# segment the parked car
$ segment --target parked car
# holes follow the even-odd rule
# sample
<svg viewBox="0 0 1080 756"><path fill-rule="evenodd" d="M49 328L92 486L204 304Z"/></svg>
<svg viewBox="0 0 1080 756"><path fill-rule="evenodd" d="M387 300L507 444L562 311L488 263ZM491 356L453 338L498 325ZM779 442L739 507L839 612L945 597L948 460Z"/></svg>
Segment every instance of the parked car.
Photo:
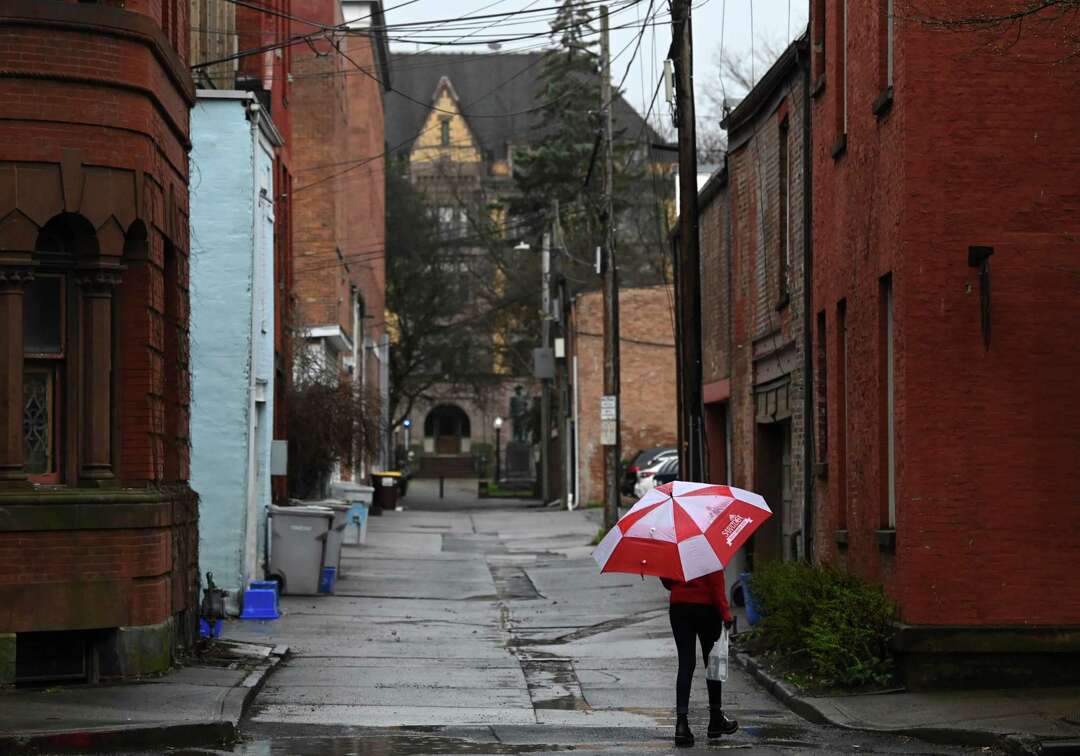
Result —
<svg viewBox="0 0 1080 756"><path fill-rule="evenodd" d="M637 471L637 481L634 488L634 495L639 499L656 486L655 475L663 468L673 462L677 473L678 463L678 455L675 449L660 454L654 458L645 466Z"/></svg>
<svg viewBox="0 0 1080 756"><path fill-rule="evenodd" d="M652 483L653 487L665 484L673 481L677 479L679 474L679 460L677 456L666 459L654 475L653 474Z"/></svg>
<svg viewBox="0 0 1080 756"><path fill-rule="evenodd" d="M639 451L631 459L630 463L624 467L623 477L621 485L622 495L631 496L635 495L635 487L638 481L638 472L644 468L649 467L656 458L662 455L675 454L677 450L674 446L659 446Z"/></svg>

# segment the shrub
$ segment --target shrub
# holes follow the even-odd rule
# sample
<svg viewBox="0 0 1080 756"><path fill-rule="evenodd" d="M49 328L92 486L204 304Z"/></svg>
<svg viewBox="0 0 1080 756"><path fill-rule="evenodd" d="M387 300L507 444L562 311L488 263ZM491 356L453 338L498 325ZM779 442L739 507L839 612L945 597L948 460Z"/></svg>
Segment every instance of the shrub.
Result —
<svg viewBox="0 0 1080 756"><path fill-rule="evenodd" d="M765 565L752 576L750 585L754 600L762 615L757 634L760 645L770 651L789 656L798 654L808 658L809 670L815 677L827 684L845 687L857 687L869 684L883 684L888 680L892 666L889 645L895 608L882 589L829 567L813 567L799 562L773 562Z"/></svg>

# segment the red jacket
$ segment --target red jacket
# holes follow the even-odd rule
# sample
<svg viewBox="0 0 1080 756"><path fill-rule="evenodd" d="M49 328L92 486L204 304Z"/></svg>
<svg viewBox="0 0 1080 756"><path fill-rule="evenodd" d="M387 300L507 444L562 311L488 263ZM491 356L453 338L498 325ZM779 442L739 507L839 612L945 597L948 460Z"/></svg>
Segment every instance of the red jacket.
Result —
<svg viewBox="0 0 1080 756"><path fill-rule="evenodd" d="M670 604L710 604L714 606L725 622L733 621L726 595L726 590L724 576L722 570L685 582L677 581L661 577L661 581L671 593Z"/></svg>

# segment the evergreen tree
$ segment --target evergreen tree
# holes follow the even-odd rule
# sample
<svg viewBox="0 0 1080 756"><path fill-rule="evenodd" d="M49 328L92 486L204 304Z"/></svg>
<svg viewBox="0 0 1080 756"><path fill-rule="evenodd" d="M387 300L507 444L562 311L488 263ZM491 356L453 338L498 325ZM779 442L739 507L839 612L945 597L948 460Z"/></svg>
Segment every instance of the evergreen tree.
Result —
<svg viewBox="0 0 1080 756"><path fill-rule="evenodd" d="M560 202L562 242L570 253L568 276L580 289L598 284L589 273L595 247L603 243L603 194L604 152L602 140L601 89L598 25L591 8L577 0L564 0L551 26L552 49L545 52L535 98L539 105L531 136L531 147L515 157L515 180L521 195L511 210L519 217L540 219L533 233L537 237L554 199ZM643 149L638 134L627 134L619 128L617 119L613 136L615 234L620 266L627 284L661 282L664 278L664 221L656 193L666 196L670 191L667 178L647 176L648 148ZM612 108L626 107L614 90Z"/></svg>

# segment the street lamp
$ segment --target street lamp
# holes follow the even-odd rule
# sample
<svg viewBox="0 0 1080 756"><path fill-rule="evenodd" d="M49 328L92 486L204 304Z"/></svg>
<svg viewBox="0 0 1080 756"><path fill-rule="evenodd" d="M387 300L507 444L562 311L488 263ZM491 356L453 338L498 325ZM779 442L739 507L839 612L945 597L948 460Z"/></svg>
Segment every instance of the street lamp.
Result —
<svg viewBox="0 0 1080 756"><path fill-rule="evenodd" d="M500 445L500 437L503 420L500 416L496 416L493 423L495 431L496 448L495 461L495 483L498 484L500 477L500 454L501 450Z"/></svg>

